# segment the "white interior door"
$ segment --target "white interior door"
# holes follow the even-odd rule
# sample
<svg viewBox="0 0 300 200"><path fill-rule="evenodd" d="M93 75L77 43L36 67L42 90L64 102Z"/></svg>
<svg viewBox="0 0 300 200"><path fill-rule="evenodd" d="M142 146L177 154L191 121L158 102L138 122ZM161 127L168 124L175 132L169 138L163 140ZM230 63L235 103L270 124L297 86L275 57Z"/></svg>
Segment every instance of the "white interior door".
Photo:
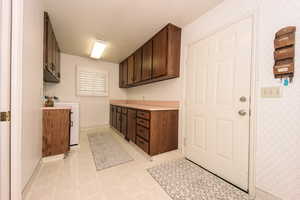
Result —
<svg viewBox="0 0 300 200"><path fill-rule="evenodd" d="M5 112L10 111L10 56L11 48L10 50L11 36L11 16L10 11L11 5L11 1L7 0L0 0L0 112ZM10 121L0 121L0 200L9 200L10 196Z"/></svg>
<svg viewBox="0 0 300 200"><path fill-rule="evenodd" d="M252 19L249 18L224 29L194 44L189 46L187 68L186 99L187 111L186 115L187 133L185 153L187 158L228 181L245 190L248 190L249 139L250 115L250 91L251 69L252 39Z"/></svg>

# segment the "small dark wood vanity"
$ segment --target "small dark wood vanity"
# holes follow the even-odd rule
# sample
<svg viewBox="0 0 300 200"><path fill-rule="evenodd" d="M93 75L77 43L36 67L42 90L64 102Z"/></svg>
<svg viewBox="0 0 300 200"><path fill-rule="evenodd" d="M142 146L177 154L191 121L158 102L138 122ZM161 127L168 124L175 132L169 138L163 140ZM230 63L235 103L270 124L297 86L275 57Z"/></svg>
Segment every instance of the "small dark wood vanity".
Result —
<svg viewBox="0 0 300 200"><path fill-rule="evenodd" d="M55 108L52 107L48 108L43 108L43 138L42 155L43 157L52 156L63 154L67 153L70 149L70 120L71 108Z"/></svg>

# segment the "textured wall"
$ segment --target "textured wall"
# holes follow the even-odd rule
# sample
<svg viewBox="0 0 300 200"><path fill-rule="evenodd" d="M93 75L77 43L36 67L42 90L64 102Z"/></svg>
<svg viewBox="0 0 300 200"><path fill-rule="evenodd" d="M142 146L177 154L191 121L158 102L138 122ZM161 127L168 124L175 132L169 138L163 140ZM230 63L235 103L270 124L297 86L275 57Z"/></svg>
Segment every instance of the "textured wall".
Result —
<svg viewBox="0 0 300 200"><path fill-rule="evenodd" d="M300 0L263 0L260 6L259 29L259 52L260 86L280 86L280 81L273 79L272 66L274 62L273 57L273 44L274 34L283 27L291 25L297 26L296 51L296 72L293 84L283 89L283 98L277 99L260 99L259 112L259 122L257 144L257 186L263 189L286 199L296 200L300 198L300 153L299 149L300 141L300 77L299 69L300 47Z"/></svg>
<svg viewBox="0 0 300 200"><path fill-rule="evenodd" d="M279 197L292 200L299 199L300 181L299 147L300 141L300 87L299 74L297 67L299 67L298 60L300 54L299 49L300 33L298 29L297 36L296 59L296 76L293 84L283 89L283 98L277 99L263 99L259 96L257 100L258 104L258 126L257 130L256 169L256 182L258 187ZM263 0L259 1L239 0L227 0L216 8L210 11L191 24L184 28L183 35L183 46L187 45L209 35L213 32L252 13L255 13L256 19L255 34L257 40L253 42L257 45L256 51L258 56L256 58L258 70L257 73L257 83L260 88L264 86L277 86L281 85L278 80L274 80L272 69L274 63L273 54L273 43L274 35L280 28L290 25L295 25L300 29L300 2L297 0Z"/></svg>
<svg viewBox="0 0 300 200"><path fill-rule="evenodd" d="M42 113L41 111L43 91L43 11L42 2L39 0L26 0L24 7L24 32L23 37L24 41L23 46L23 86L22 91L23 95L22 100L22 149L22 186L24 187L29 180L41 157L42 149Z"/></svg>
<svg viewBox="0 0 300 200"><path fill-rule="evenodd" d="M109 99L126 99L126 93L124 89L119 89L119 69L117 64L106 62L98 61L87 58L81 57L65 54L61 54L61 82L58 84L45 84L45 94L52 96L54 95L59 97L60 101L71 102L80 102L80 123L81 127L90 127L108 124L109 118ZM76 91L76 66L83 67L90 69L104 70L109 72L109 97L81 97L77 96Z"/></svg>

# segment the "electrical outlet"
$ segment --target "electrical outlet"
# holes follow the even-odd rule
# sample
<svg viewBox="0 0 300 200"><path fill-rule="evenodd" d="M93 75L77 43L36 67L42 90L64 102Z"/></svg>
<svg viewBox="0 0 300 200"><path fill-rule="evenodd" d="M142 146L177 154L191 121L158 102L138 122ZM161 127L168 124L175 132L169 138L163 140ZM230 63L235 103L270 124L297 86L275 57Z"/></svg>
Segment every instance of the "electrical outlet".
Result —
<svg viewBox="0 0 300 200"><path fill-rule="evenodd" d="M265 88L261 88L261 96L264 98L281 98L282 96L282 88L280 87L263 87Z"/></svg>

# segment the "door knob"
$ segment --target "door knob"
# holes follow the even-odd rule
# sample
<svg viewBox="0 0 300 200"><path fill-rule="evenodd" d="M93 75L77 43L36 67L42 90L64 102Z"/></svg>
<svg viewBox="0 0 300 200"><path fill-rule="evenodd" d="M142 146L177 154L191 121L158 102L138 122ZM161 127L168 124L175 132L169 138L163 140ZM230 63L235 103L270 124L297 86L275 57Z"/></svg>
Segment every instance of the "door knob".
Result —
<svg viewBox="0 0 300 200"><path fill-rule="evenodd" d="M238 112L240 116L244 116L248 113L244 110L239 110L239 112Z"/></svg>

